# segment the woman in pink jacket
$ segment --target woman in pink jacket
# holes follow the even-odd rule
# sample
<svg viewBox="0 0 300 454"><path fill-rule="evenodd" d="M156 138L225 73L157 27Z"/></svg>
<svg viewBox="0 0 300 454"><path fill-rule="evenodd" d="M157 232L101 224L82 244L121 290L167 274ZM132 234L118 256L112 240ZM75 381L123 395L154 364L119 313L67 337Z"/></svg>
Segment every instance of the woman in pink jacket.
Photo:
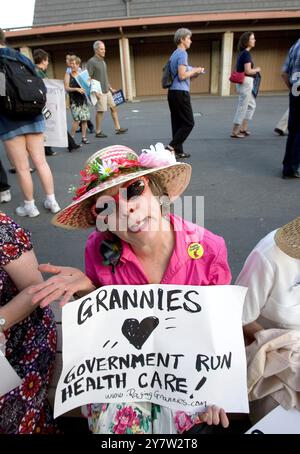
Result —
<svg viewBox="0 0 300 454"><path fill-rule="evenodd" d="M230 283L231 275L227 261L227 253L224 240L205 229L174 215L164 215L164 204L166 200L173 200L181 195L189 183L191 172L191 165L176 162L175 157L165 150L161 143L138 156L133 150L121 145L110 146L94 154L87 162L85 169L81 171L82 185L77 189L74 202L54 217L54 224L70 229L98 226L87 240L85 258L85 273L73 268L41 265L40 270L55 274L44 284L36 286L33 301L43 307L59 297L64 305L75 294L82 296L104 285L141 285L154 283L188 285L225 285ZM189 415L149 403L91 404L86 408L91 430L96 433L181 433L192 429L200 432L209 425L221 423L225 427L229 426L225 411L215 406L209 406L205 413Z"/></svg>

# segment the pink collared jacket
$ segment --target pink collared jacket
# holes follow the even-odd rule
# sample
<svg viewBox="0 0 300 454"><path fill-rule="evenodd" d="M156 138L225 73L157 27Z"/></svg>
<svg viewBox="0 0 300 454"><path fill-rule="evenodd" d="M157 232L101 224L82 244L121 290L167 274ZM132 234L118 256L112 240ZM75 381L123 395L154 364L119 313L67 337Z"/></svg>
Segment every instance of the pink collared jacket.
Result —
<svg viewBox="0 0 300 454"><path fill-rule="evenodd" d="M175 246L168 265L160 284L194 285L228 285L231 281L231 274L227 260L227 251L224 239L199 226L174 215L170 215L170 220L175 232ZM122 252L119 264L115 268L114 274L111 266L103 265L103 258L100 252L100 245L106 235L105 233L95 231L88 238L85 251L85 265L86 273L96 287L107 285L145 285L149 283L139 262L130 245L122 240ZM196 254L189 252L189 246L193 243L198 243L202 247L196 246Z"/></svg>

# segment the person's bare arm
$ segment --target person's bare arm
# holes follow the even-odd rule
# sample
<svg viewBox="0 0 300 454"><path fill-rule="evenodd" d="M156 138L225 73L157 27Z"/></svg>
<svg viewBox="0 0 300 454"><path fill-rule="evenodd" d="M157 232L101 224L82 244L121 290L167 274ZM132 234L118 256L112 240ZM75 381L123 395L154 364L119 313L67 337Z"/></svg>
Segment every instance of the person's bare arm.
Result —
<svg viewBox="0 0 300 454"><path fill-rule="evenodd" d="M249 76L255 75L259 72L261 72L261 68L259 67L253 68L252 70L251 65L251 63L249 62L250 63L245 63L244 66L244 70L246 75L251 75Z"/></svg>
<svg viewBox="0 0 300 454"><path fill-rule="evenodd" d="M86 93L85 92L85 90L81 88L75 87L70 87L70 74L66 73L64 77L64 86L66 91L69 92L78 92L82 94Z"/></svg>
<svg viewBox="0 0 300 454"><path fill-rule="evenodd" d="M179 65L178 70L178 76L180 80L181 81L194 77L195 77L204 72L204 68L202 67L196 67L189 71L186 71L186 66L184 65Z"/></svg>
<svg viewBox="0 0 300 454"><path fill-rule="evenodd" d="M255 339L254 334L259 331L264 329L257 321L253 321L253 322L243 326L243 329L245 341L246 345L248 345L254 341Z"/></svg>
<svg viewBox="0 0 300 454"><path fill-rule="evenodd" d="M6 321L5 330L29 316L32 311L36 308L36 305L32 305L31 300L32 297L29 293L30 286L40 284L43 280L42 276L38 268L38 263L33 250L25 252L17 259L12 261L7 265L2 267L10 277L19 291L20 293L5 305L0 307L0 317L4 317Z"/></svg>
<svg viewBox="0 0 300 454"><path fill-rule="evenodd" d="M32 304L39 304L42 308L61 298L60 305L62 306L71 300L74 294L78 295L80 297L85 295L95 290L96 288L88 277L80 270L76 268L70 267L57 266L48 264L42 264L37 268L42 272L54 274L55 275L38 285L36 285L30 289Z"/></svg>

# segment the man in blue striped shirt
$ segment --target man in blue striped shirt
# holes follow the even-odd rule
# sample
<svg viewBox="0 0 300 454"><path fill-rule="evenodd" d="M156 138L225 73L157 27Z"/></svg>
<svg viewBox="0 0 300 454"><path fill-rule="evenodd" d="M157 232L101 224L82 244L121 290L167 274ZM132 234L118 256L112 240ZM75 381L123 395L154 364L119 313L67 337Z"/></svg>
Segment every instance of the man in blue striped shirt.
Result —
<svg viewBox="0 0 300 454"><path fill-rule="evenodd" d="M289 98L289 110L288 129L289 133L286 145L286 149L283 164L282 176L284 179L289 178L300 178L299 165L300 167L300 39L299 39L290 49L282 69L282 77L290 91Z"/></svg>

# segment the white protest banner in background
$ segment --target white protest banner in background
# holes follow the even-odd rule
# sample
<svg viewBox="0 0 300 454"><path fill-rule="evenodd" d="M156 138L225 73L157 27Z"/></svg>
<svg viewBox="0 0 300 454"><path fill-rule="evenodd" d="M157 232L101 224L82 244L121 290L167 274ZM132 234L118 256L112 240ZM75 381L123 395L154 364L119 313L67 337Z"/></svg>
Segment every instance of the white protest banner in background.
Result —
<svg viewBox="0 0 300 454"><path fill-rule="evenodd" d="M7 393L13 389L21 385L22 381L1 351L0 352L0 398Z"/></svg>
<svg viewBox="0 0 300 454"><path fill-rule="evenodd" d="M65 93L64 84L62 80L48 79L43 79L44 82L47 88L47 95L46 110L50 112L50 114L45 113L45 125L46 127L44 135L45 141L45 146L62 147L68 147L67 128L66 110Z"/></svg>
<svg viewBox="0 0 300 454"><path fill-rule="evenodd" d="M285 410L282 406L278 406L264 417L250 429L245 434L300 434L300 412L296 409Z"/></svg>
<svg viewBox="0 0 300 454"><path fill-rule="evenodd" d="M201 411L208 405L215 404L230 412L248 412L245 352L243 338L241 317L246 288L235 286L202 286L146 285L142 286L108 286L98 289L86 296L65 306L62 315L63 339L63 370L58 383L55 399L55 417L83 404L101 402L105 403L147 401L187 412Z"/></svg>

